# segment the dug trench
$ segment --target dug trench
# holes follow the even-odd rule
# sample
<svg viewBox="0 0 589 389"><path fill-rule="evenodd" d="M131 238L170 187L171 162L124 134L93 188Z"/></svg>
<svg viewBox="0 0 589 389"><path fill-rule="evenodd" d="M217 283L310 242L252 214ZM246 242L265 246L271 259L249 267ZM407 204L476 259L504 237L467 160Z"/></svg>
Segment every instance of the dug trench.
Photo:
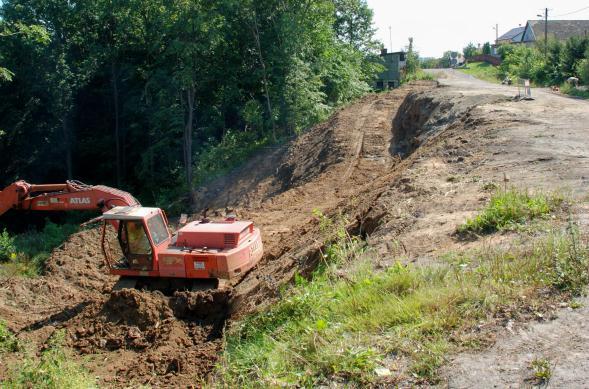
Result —
<svg viewBox="0 0 589 389"><path fill-rule="evenodd" d="M378 266L385 267L402 254L406 261L427 261L438 251L463 244L453 239L451 231L462 218L480 207L481 191L478 185L466 188L461 210L452 209L460 198L447 195L456 188L445 177L475 171L483 162L484 136L497 125L483 115L479 107L508 101L504 95L465 95L440 88L433 82L418 82L387 93L371 94L334 113L328 121L311 129L293 142L257 155L239 169L199 190L194 201L220 215L228 208L236 210L241 219L253 220L262 230L265 255L256 268L231 284L230 289L201 292L177 292L168 297L161 293L136 290L111 291L115 278L106 274L101 255L99 233L96 229L79 232L52 253L44 275L36 279L4 279L0 291L0 315L17 335L41 350L55 329L65 329L69 346L76 351L75 356L104 386L119 387L141 384L160 386L191 386L204 382L213 370L222 351L224 329L243 316L264 308L280 298L280 289L297 275L310 276L322 256L322 250L332 237L320 224L321 217L343 220L349 233L359 236L378 251ZM0 367L0 378L8 373L6 364ZM402 252L392 242L402 238ZM513 122L514 118L502 116L502 124ZM193 210L196 219L201 211Z"/></svg>

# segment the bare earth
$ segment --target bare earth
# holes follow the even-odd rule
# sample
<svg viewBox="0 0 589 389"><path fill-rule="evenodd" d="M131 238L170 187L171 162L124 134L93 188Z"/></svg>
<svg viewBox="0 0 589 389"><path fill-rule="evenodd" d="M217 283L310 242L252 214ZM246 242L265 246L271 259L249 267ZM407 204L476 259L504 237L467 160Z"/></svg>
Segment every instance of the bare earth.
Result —
<svg viewBox="0 0 589 389"><path fill-rule="evenodd" d="M587 201L589 173L589 102L562 97L543 90L533 90L534 101L483 107L488 116L516 115L524 124L507 126L497 130L497 137L489 150L494 156L488 156L485 162L486 168L496 171L496 178L500 179L502 172L506 172L512 182L532 188L569 191L575 197L583 202ZM498 335L496 345L482 352L461 354L452 358L448 368L444 370L445 386L453 388L510 388L529 387L530 363L535 359L545 359L550 362L552 371L549 387L558 388L583 388L589 386L589 328L587 322L589 311L589 299L583 298L578 301L584 305L579 309L565 308L557 311L555 320L535 322L521 328L511 329L511 325ZM465 94L506 90L513 93L513 89L485 83L451 71L442 83ZM582 203L575 212L583 232L587 232L589 225L589 208Z"/></svg>
<svg viewBox="0 0 589 389"><path fill-rule="evenodd" d="M580 201L573 211L585 231L589 221L589 211L585 204L589 185L589 103L534 90L536 101L512 101L516 89L482 82L452 71L445 71L439 88L435 83L422 82L385 93L369 95L335 113L330 119L283 147L264 151L235 172L208 185L195 196L200 208L208 207L222 215L226 208L236 209L240 218L253 220L262 230L266 254L259 265L241 279L233 282L231 292L167 296L143 291L110 294L113 278L104 273L96 229L78 233L52 254L46 274L38 279L0 280L0 315L17 334L40 349L54 330L64 328L77 359L93 373L104 387L125 387L146 384L155 386L189 386L207 380L222 350L223 327L279 298L278 287L291 281L295 273L309 274L316 265L327 236L321 231L316 212L346 218L349 232L363 236L378 252L379 265L387 267L401 256L407 262L430 264L446 251L509 241L509 236L497 235L471 242L458 241L453 234L457 225L480 210L492 194L484 184L513 185L534 190L563 190ZM493 332L494 346L485 351L452 356L443 372L443 387L522 387L530 360L540 356L554 362L553 387L582 387L589 378L586 359L589 337L584 322L588 307L573 311L555 307L558 319L524 326L506 323ZM0 379L4 376L11 361L0 362Z"/></svg>

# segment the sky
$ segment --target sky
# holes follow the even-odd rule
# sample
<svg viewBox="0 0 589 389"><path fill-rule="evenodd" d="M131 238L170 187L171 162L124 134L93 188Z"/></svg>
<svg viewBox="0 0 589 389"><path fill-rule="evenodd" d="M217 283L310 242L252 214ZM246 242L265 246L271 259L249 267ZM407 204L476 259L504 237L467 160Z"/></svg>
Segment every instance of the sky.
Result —
<svg viewBox="0 0 589 389"><path fill-rule="evenodd" d="M435 1L403 0L367 0L368 4L374 11L374 24L377 29L376 37L391 51L389 28L392 34L392 51L402 50L408 43L408 37L414 37L414 47L418 50L421 57L441 57L444 52L449 50L460 51L470 42L481 44L495 41L495 24L499 25L499 36L520 24L524 27L527 20L538 19L537 14L544 14L544 8L549 7L549 19L589 19L589 0L494 0L490 1L456 0ZM584 8L581 12L574 12Z"/></svg>

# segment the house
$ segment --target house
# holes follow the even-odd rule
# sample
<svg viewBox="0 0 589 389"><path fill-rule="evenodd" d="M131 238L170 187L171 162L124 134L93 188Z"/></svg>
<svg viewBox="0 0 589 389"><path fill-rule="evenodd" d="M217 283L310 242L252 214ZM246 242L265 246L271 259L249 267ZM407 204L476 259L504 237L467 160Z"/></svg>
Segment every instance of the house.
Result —
<svg viewBox="0 0 589 389"><path fill-rule="evenodd" d="M575 36L582 37L589 37L589 20L549 20L547 24L547 29L548 39L552 38L561 41L565 41L570 38ZM525 44L530 45L540 40L544 40L546 22L543 20L529 20L526 24L522 37L521 42Z"/></svg>
<svg viewBox="0 0 589 389"><path fill-rule="evenodd" d="M496 45L516 43L521 42L525 29L525 27L520 26L518 27L510 30L499 37L497 39L495 43Z"/></svg>
<svg viewBox="0 0 589 389"><path fill-rule="evenodd" d="M404 51L388 53L387 49L382 49L380 55L384 62L385 70L379 74L375 83L375 89L395 88L399 86L401 78L401 72L404 68L406 64L406 55Z"/></svg>

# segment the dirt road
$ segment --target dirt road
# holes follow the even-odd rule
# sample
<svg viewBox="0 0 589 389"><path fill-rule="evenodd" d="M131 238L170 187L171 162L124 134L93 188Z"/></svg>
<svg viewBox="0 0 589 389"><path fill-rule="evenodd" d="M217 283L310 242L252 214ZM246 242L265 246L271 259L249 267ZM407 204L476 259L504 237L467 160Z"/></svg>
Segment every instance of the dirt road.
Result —
<svg viewBox="0 0 589 389"><path fill-rule="evenodd" d="M585 233L589 228L589 209L585 203L589 190L589 102L555 95L548 91L533 89L534 101L504 103L480 108L479 116L487 120L498 121L508 117L510 122L499 126L493 131L494 137L485 142L487 151L482 169L475 169L473 173L493 177L500 182L503 173L507 174L510 182L534 189L557 190L567 191L582 204L576 208L576 217ZM586 388L589 381L589 364L587 357L589 350L589 328L587 324L589 300L583 297L578 303L583 307L574 310L567 307L557 310L554 320L544 320L513 329L510 322L498 336L496 344L487 351L461 354L452 358L449 367L444 370L445 386L453 388L516 388L530 386L529 379L532 374L530 365L533 360L547 360L553 373L548 386L556 388ZM441 83L454 92L466 94L495 93L514 94L515 88L504 87L483 82L454 71L446 71Z"/></svg>

